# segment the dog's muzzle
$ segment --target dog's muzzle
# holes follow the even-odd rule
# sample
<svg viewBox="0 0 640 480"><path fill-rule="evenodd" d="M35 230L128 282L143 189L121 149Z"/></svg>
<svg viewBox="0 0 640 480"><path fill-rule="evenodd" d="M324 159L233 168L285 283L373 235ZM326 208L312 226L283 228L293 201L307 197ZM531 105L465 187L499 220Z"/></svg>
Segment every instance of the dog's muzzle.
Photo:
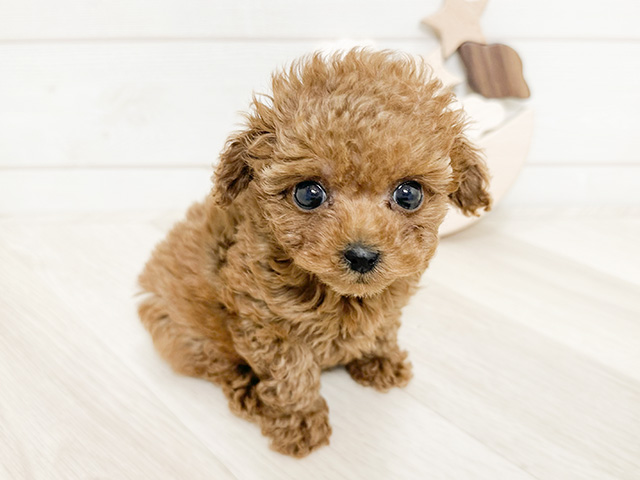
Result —
<svg viewBox="0 0 640 480"><path fill-rule="evenodd" d="M367 273L373 269L379 261L380 253L374 249L358 243L357 244L349 244L342 254L345 260L350 269L361 274Z"/></svg>

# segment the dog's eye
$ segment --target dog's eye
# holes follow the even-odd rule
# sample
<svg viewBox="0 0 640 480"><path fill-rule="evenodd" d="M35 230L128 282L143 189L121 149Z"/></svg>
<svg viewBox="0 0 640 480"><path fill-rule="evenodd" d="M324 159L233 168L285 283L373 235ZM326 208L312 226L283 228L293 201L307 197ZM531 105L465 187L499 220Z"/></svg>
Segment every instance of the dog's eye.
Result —
<svg viewBox="0 0 640 480"><path fill-rule="evenodd" d="M294 192L293 196L296 204L301 208L307 210L311 210L317 208L323 203L324 203L327 197L326 193L322 185L314 181L303 181L295 186Z"/></svg>
<svg viewBox="0 0 640 480"><path fill-rule="evenodd" d="M410 181L400 184L393 193L393 199L401 208L408 210L414 210L419 207L422 202L423 194L421 185L415 181Z"/></svg>

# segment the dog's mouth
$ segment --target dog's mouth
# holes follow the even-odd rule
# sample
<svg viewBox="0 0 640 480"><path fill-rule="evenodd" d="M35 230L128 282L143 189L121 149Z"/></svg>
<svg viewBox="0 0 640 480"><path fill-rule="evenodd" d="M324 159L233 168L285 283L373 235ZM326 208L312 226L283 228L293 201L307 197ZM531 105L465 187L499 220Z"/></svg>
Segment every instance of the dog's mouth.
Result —
<svg viewBox="0 0 640 480"><path fill-rule="evenodd" d="M367 297L375 296L388 287L392 280L384 277L379 269L377 268L365 273L354 272L348 269L344 269L336 275L329 278L321 278L321 280L339 294L344 296Z"/></svg>
<svg viewBox="0 0 640 480"><path fill-rule="evenodd" d="M372 297L380 293L386 289L388 285L386 284L376 284L370 283L363 279L362 280L358 280L350 284L340 284L328 283L329 286L337 293L343 296L352 297Z"/></svg>
<svg viewBox="0 0 640 480"><path fill-rule="evenodd" d="M376 268L369 272L365 273L361 273L349 272L349 276L353 277L352 283L358 284L359 285L375 287L376 283L379 283L381 275L381 273L378 268Z"/></svg>
<svg viewBox="0 0 640 480"><path fill-rule="evenodd" d="M323 281L339 294L346 296L368 297L373 296L383 291L392 281L385 273L385 264L387 260L380 249L358 243L348 245L346 249L340 251L333 261L334 274L326 276Z"/></svg>
<svg viewBox="0 0 640 480"><path fill-rule="evenodd" d="M388 262L390 258L377 250L375 261L371 259L352 259L350 263L345 257L344 251L338 250L332 257L317 258L321 261L310 261L309 257L302 255L295 259L298 266L315 275L316 278L337 293L343 296L368 297L374 296L385 290L396 278L389 269ZM356 253L364 255L361 251Z"/></svg>

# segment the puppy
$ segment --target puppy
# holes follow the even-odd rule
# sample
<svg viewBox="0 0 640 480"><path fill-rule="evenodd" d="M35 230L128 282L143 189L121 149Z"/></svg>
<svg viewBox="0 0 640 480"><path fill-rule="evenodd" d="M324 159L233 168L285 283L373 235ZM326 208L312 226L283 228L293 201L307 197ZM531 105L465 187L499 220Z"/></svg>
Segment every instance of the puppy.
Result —
<svg viewBox="0 0 640 480"><path fill-rule="evenodd" d="M354 380L382 391L408 384L412 367L396 341L402 307L407 303L437 247L439 226L450 202L468 215L490 207L487 170L475 147L465 137L463 115L450 107L453 97L422 63L394 53L354 50L326 58L317 53L299 60L287 71L272 76L272 96L263 101L255 98L244 129L229 139L215 171L213 193L201 203L194 205L155 250L138 281L148 294L139 307L139 314L161 355L181 374L203 378L221 386L234 413L258 423L276 451L301 458L330 440L327 404L320 394L320 371L343 364Z"/></svg>

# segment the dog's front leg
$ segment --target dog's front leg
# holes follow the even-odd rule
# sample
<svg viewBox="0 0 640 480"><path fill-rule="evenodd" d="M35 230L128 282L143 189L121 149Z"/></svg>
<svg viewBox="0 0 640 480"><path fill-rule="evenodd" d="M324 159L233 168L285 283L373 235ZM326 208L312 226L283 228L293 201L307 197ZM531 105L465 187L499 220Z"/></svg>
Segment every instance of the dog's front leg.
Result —
<svg viewBox="0 0 640 480"><path fill-rule="evenodd" d="M400 324L398 320L389 327L377 335L374 350L367 353L362 357L354 360L346 365L347 370L352 378L360 384L373 387L380 391L387 391L393 387L403 387L407 385L412 376L411 371L412 367L411 363L406 361L408 353L400 349L397 340L397 332Z"/></svg>
<svg viewBox="0 0 640 480"><path fill-rule="evenodd" d="M328 408L326 402L319 394L321 369L309 348L297 341L289 338L282 330L269 325L261 325L247 320L238 322L232 332L237 351L244 357L259 379L255 387L255 393L258 402L257 419L261 427L263 434L271 438L271 447L280 452L298 457L305 456L318 447L329 443L331 431L328 420Z"/></svg>

